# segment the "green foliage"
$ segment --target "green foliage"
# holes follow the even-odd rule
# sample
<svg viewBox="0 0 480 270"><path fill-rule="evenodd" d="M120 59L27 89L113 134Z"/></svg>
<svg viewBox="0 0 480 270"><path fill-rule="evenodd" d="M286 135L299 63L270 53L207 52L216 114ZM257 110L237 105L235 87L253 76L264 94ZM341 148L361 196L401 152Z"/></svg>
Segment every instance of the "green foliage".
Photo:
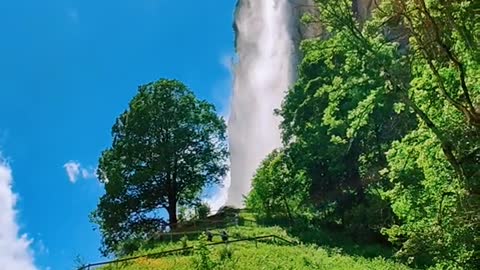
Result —
<svg viewBox="0 0 480 270"><path fill-rule="evenodd" d="M269 155L262 163L252 181L252 190L246 201L247 208L252 209L259 217L270 218L277 216L283 216L287 217L292 221L294 215L299 214L306 199L306 195L309 187L305 175L301 172L293 175L289 167L292 162L284 152L276 150Z"/></svg>
<svg viewBox="0 0 480 270"><path fill-rule="evenodd" d="M115 252L121 242L131 239L143 239L152 232L159 231L166 223L161 217L161 208L169 213L169 223L177 224L177 206L188 206L196 202L201 191L206 185L220 182L227 169L226 160L228 156L225 134L226 124L215 112L213 105L197 99L187 87L178 81L162 79L156 82L141 86L137 94L131 101L127 110L118 117L112 129L113 139L112 146L103 152L99 162L98 174L105 187L106 193L101 198L96 211L92 213L92 220L99 225L103 238L103 254Z"/></svg>
<svg viewBox="0 0 480 270"><path fill-rule="evenodd" d="M200 203L195 206L195 217L198 219L202 220L207 218L210 214L211 210L209 205L205 203Z"/></svg>
<svg viewBox="0 0 480 270"><path fill-rule="evenodd" d="M218 253L212 255L212 251L207 247L206 242L206 235L202 234L199 238L195 250L195 257L193 258L193 262L195 269L202 270L208 270L219 269L217 270L226 269L234 269L237 261L233 261L233 255L234 251L228 244L218 249Z"/></svg>
<svg viewBox="0 0 480 270"><path fill-rule="evenodd" d="M480 16L476 15L480 7L476 1L461 0L449 1L430 0L382 1L369 18L359 18L351 1L315 0L319 12L303 17L303 23L320 24L328 31L323 38L302 41L301 49L303 58L300 64L297 82L288 92L278 113L283 117L282 130L285 153L290 161L286 175L304 174L310 187L308 198L315 214L311 219L348 232L359 241L381 241L381 231L398 249L397 256L414 265L421 267L432 266L468 269L480 264L480 195L480 50ZM268 174L266 158L255 178L251 198L268 197L280 184L273 180L276 174ZM254 185L260 179L271 186ZM282 209L278 202L270 212Z"/></svg>
<svg viewBox="0 0 480 270"><path fill-rule="evenodd" d="M390 225L393 221L391 209L381 194L390 187L389 180L379 173L387 166L386 153L392 141L399 139L417 123L409 111L394 110L398 101L397 95L384 75L386 66L398 69L405 65L397 52L398 44L390 44L375 36L359 42L347 27L355 27L356 23L350 13L343 14L351 8L345 6L345 1L339 4L320 0L321 12L320 19L331 30L327 39L319 39L307 40L302 43L301 49L304 56L299 68L299 77L296 83L288 93L279 112L283 119L282 126L284 144L291 160L296 161L290 166L293 174L303 171L310 184L309 197L319 217L326 223L338 225L358 236L362 235L367 240L376 238L382 227ZM399 72L398 77L405 76Z"/></svg>
<svg viewBox="0 0 480 270"><path fill-rule="evenodd" d="M188 238L187 236L182 236L184 237L180 238L181 246L182 249L184 249L188 247L189 247ZM189 253L189 252L190 251L186 251L182 253L185 255Z"/></svg>
<svg viewBox="0 0 480 270"><path fill-rule="evenodd" d="M131 255L142 247L143 240L138 238L129 238L129 239L122 241L116 248L116 254L119 256L126 256Z"/></svg>
<svg viewBox="0 0 480 270"><path fill-rule="evenodd" d="M205 219L209 216L211 212L210 207L208 204L199 201L192 203L192 205L184 206L180 206L178 212L178 220L181 222L186 222L194 220L201 220Z"/></svg>
<svg viewBox="0 0 480 270"><path fill-rule="evenodd" d="M234 252L232 247L228 245L226 245L219 250L220 261L224 262L225 261L231 260L233 256Z"/></svg>
<svg viewBox="0 0 480 270"><path fill-rule="evenodd" d="M348 254L340 248L332 248L310 244L288 245L272 242L241 242L215 246L206 246L205 236L201 236L195 244L196 250L194 256L170 256L159 258L139 259L125 265L113 265L101 269L116 270L122 269L127 270L168 269L184 270L194 269L237 270L266 269L299 269L351 270L377 269L384 270L404 270L411 269L406 266L381 257L367 258ZM229 234L236 233L243 238L262 235L269 235L273 234L282 236L292 241L296 241L287 235L287 232L277 227L234 227L228 228ZM177 248L179 243L171 243L166 246L145 252L145 254L152 253L156 251ZM358 247L360 251L369 247Z"/></svg>
<svg viewBox="0 0 480 270"><path fill-rule="evenodd" d="M209 270L214 268L215 267L215 263L210 257L210 251L206 245L206 236L207 235L203 234L199 237L199 240L196 247L195 248L195 252L196 258L195 256L194 261L195 269L200 270Z"/></svg>

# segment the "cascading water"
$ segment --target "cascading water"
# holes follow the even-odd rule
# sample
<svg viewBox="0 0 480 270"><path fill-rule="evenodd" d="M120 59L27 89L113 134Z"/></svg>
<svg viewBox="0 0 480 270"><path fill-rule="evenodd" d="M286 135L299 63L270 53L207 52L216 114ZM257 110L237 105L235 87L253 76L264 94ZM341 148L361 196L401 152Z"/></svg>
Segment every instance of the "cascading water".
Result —
<svg viewBox="0 0 480 270"><path fill-rule="evenodd" d="M295 9L288 0L238 0L235 21L237 62L234 71L234 83L228 130L230 143L231 161L231 182L228 194L227 205L240 207L243 203L243 196L249 192L251 187L251 179L262 160L274 149L281 145L279 126L280 120L274 113L274 109L279 108L283 97L294 79L296 58L295 37L297 31L296 22L298 18Z"/></svg>

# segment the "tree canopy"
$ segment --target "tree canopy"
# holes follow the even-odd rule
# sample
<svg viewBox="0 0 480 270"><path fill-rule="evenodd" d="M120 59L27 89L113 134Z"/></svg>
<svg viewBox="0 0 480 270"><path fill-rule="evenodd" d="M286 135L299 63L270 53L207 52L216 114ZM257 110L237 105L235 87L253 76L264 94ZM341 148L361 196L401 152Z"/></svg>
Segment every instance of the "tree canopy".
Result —
<svg viewBox="0 0 480 270"><path fill-rule="evenodd" d="M228 155L226 140L226 126L223 119L215 113L214 106L205 101L198 100L193 93L180 81L162 79L155 82L140 86L137 94L131 101L127 110L118 117L112 129L113 140L112 146L103 152L99 161L98 174L105 187L105 194L101 197L97 208L92 214L93 221L99 225L103 238L103 254L115 252L121 242L129 238L141 237L146 233L160 229L167 224L163 217L164 210L168 213L168 224L174 227L177 222L177 207L190 205L196 202L203 188L207 185L220 183L228 168L226 162Z"/></svg>
<svg viewBox="0 0 480 270"><path fill-rule="evenodd" d="M480 263L480 129L478 121L480 113L480 19L478 1L458 0L453 1L431 0L383 0L373 9L370 17L361 19L355 11L354 1L315 0L316 10L303 18L304 23L320 25L324 31L321 36L303 41L300 48L302 55L296 83L288 92L278 113L282 116L283 151L291 162L281 174L295 183L293 176L304 173L308 187L308 200L303 201L303 207L311 207L322 224L335 224L356 237L370 239L387 238L397 249L397 256L413 266L422 267L434 265L470 269ZM270 193L284 185L279 179L278 170L268 175L271 156L260 168L253 182L253 190L249 198L251 203L256 203L258 215L265 215ZM302 210L292 214L299 216L306 212ZM298 197L297 193L289 193L291 198Z"/></svg>
<svg viewBox="0 0 480 270"><path fill-rule="evenodd" d="M289 168L292 163L288 156L282 151L275 150L267 156L258 169L252 180L252 185L254 188L249 195L246 202L247 208L253 208L258 213L264 214L266 217L271 218L277 215L286 216L292 221L294 217L292 213L297 212L307 198L309 186L303 173L300 172L295 175L290 174L294 171Z"/></svg>

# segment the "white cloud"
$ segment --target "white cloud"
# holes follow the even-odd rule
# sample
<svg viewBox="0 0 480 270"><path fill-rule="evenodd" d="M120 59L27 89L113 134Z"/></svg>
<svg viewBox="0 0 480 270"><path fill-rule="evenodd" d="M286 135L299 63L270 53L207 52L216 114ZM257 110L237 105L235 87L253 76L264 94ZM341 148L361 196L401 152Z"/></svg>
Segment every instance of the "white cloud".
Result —
<svg viewBox="0 0 480 270"><path fill-rule="evenodd" d="M16 222L16 212L15 207L17 199L17 195L12 192L12 181L13 181L11 169L0 155L0 265L2 269L36 270L37 269L34 265L33 254L30 247L32 240L28 239L26 234L19 236L19 227Z"/></svg>
<svg viewBox="0 0 480 270"><path fill-rule="evenodd" d="M97 178L96 171L96 169L92 168L88 168L82 167L82 166L79 162L75 161L70 161L63 165L65 169L70 182L75 183L79 178L84 179L92 179Z"/></svg>
<svg viewBox="0 0 480 270"><path fill-rule="evenodd" d="M78 175L79 177L80 171L80 163L79 163L75 161L70 161L63 165L65 169L68 176L69 180L71 183L75 183L77 180Z"/></svg>
<svg viewBox="0 0 480 270"><path fill-rule="evenodd" d="M96 174L95 169L92 168L88 169L82 168L81 170L82 178L87 179L89 179L96 178Z"/></svg>

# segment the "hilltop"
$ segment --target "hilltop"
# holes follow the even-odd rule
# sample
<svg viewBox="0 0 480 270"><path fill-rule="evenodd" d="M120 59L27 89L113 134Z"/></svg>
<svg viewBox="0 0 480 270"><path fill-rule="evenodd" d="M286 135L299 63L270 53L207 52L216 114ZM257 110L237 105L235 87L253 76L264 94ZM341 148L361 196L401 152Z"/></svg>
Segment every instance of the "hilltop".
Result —
<svg viewBox="0 0 480 270"><path fill-rule="evenodd" d="M339 270L346 269L350 270L361 269L410 269L405 266L386 258L390 252L378 246L369 246L361 247L346 240L341 241L318 231L303 229L301 236L299 228L284 228L277 226L267 226L256 223L250 214L244 212L237 216L226 216L221 224L218 214L207 220L188 226L191 230L184 229L179 232L165 233L155 239L142 244L138 251L134 252L125 258L147 255L130 261L116 263L100 268L106 270L113 270L122 269L127 270L170 269L182 270L191 269L320 269ZM168 255L155 255L161 252L179 249L192 246L191 250L181 251ZM212 241L208 241L204 232L210 221L210 227L219 227L207 230L214 235ZM220 235L224 230L228 233L230 243L223 243ZM257 237L274 235L280 238L267 237L262 239L252 240ZM331 246L332 242L340 243L344 246ZM301 241L302 237L311 241ZM243 241L241 239L252 239Z"/></svg>

